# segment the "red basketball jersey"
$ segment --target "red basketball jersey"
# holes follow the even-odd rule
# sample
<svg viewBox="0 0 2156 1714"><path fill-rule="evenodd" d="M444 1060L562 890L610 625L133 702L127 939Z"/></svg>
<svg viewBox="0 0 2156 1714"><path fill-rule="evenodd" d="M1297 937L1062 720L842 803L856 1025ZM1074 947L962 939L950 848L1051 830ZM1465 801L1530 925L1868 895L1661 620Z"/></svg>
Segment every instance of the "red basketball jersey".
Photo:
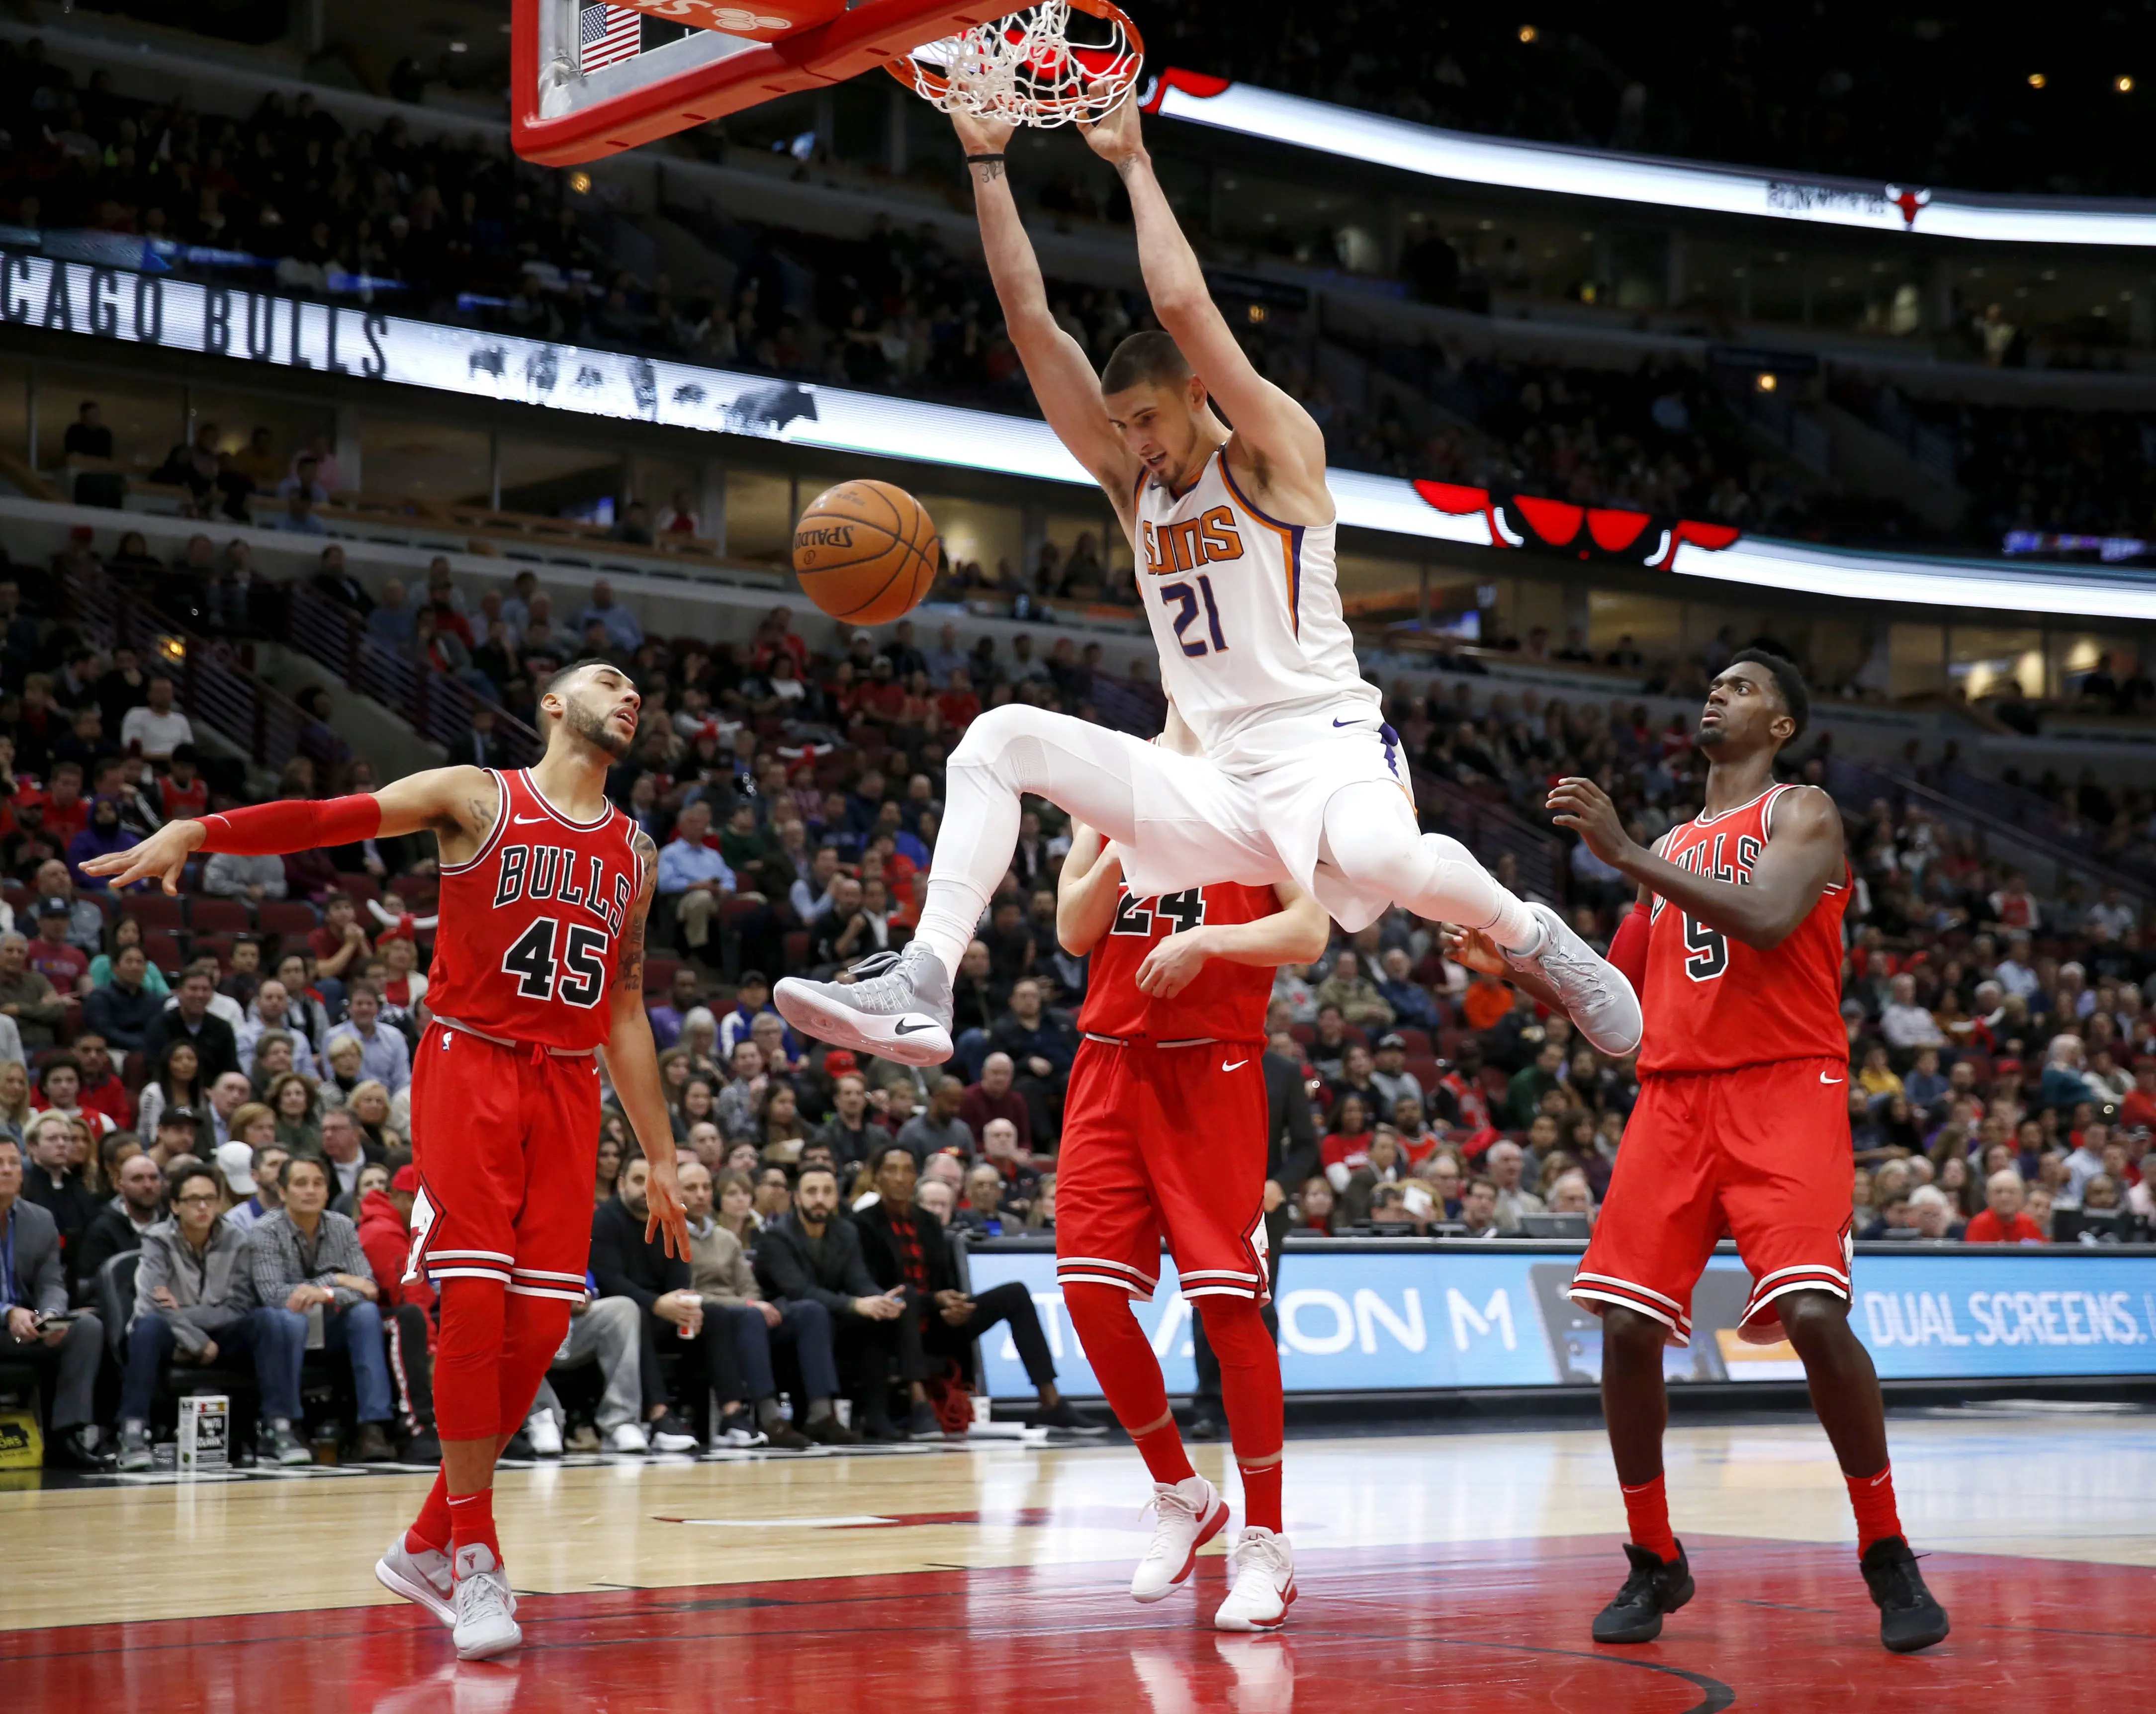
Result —
<svg viewBox="0 0 2156 1714"><path fill-rule="evenodd" d="M644 878L629 819L611 806L595 822L577 823L547 802L526 771L495 772L501 803L493 831L474 860L442 866L439 923L426 1003L434 1015L491 1037L585 1050L604 1044L611 1022L606 1000L616 977L621 937Z"/></svg>
<svg viewBox="0 0 2156 1714"><path fill-rule="evenodd" d="M1123 885L1111 927L1092 950L1086 996L1078 1020L1081 1031L1127 1039L1262 1041L1274 971L1209 958L1189 985L1172 998L1158 998L1142 993L1136 984L1139 968L1152 947L1167 936L1207 924L1249 923L1277 913L1281 907L1272 888L1224 883L1157 897L1133 898Z"/></svg>
<svg viewBox="0 0 2156 1714"><path fill-rule="evenodd" d="M1643 1012L1645 1027L1638 1065L1642 1073L1711 1070L1799 1059L1845 1059L1849 1045L1840 1015L1841 922L1849 895L1846 865L1842 880L1825 890L1797 929L1772 950L1753 949L1697 921L1657 895L1652 901ZM1711 818L1703 814L1669 831L1661 844L1661 855L1692 873L1747 885L1771 836L1775 804L1793 787L1776 786L1750 803Z"/></svg>

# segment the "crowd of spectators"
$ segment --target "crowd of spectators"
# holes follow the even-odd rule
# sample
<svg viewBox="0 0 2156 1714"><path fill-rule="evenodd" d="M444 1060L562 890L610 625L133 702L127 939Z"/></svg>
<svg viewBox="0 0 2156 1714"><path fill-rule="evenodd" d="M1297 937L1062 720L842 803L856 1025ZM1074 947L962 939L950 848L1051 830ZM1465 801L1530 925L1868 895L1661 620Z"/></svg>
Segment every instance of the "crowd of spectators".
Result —
<svg viewBox="0 0 2156 1714"><path fill-rule="evenodd" d="M956 1056L927 1073L799 1040L769 1003L778 972L833 973L908 939L922 904L950 747L982 707L1015 699L1096 716L1100 665L1061 638L1046 655L896 626L813 650L781 608L740 642L655 638L601 584L563 621L521 579L471 603L487 626L621 664L643 693L642 729L608 791L661 848L646 998L699 1249L674 1263L642 1239L643 1160L617 1107L603 1121L589 1298L526 1440L542 1456L577 1442L624 1453L941 1433L969 1414L970 1347L987 1327L1006 1325L1039 1392L1039 1420L1075 1429L1034 1305L1021 1293L965 1295L947 1240L1054 1230L1055 1157L1087 968L1055 942L1054 886L1066 840L1053 809L1028 806L1014 859L955 983ZM12 1308L85 1312L0 1349L56 1370L55 1445L82 1460L150 1458L146 1427L174 1376L246 1360L262 1408L261 1455L305 1459L312 1422L348 1421L352 1457L426 1456L428 1293L400 1280L410 1196L408 1065L425 1011L435 878L422 844L390 839L280 860L213 859L190 872L182 899L110 893L80 863L218 800L157 676L0 583L0 1198L18 1162L17 1220L51 1226L51 1257L6 1282ZM2138 900L2066 884L2048 897L1943 824L1883 804L1845 807L1854 871L1845 978L1857 1228L1866 1235L2094 1241L2135 1234L2150 1214L2142 1162L2156 1116L2156 962ZM1266 1059L1279 1102L1273 1171L1280 1219L1306 1234L1584 1234L1596 1217L1638 1085L1522 994L1449 962L1430 926L1398 911L1275 982ZM1657 731L1637 706L1490 697L1480 715L1446 680L1392 688L1387 714L1424 777L1531 812L1553 776L1581 772L1605 782L1638 839L1650 840L1697 803L1702 762L1681 719ZM465 614L446 581L419 608L348 578L326 582L400 648ZM1605 941L1631 890L1578 846L1556 890L1590 940ZM299 759L281 789L319 793L367 784L363 761L332 781ZM139 1249L151 1283L120 1303L114 1259ZM125 1385L92 1423L98 1372L108 1362ZM1808 748L1790 772L1822 780L1826 754Z"/></svg>
<svg viewBox="0 0 2156 1714"><path fill-rule="evenodd" d="M1998 34L1974 15L1943 14L1882 25L1877 13L1836 0L1774 14L1702 1L1660 12L1650 32L1625 16L1583 5L1537 7L1531 14L1435 15L1365 0L1272 8L1255 25L1248 8L1221 0L1194 0L1137 13L1158 62L1443 126L1550 142L1887 181L2003 192L2146 197L2156 188L2131 145L2140 96L2133 88L2135 25L2120 11L2037 54L2003 54Z"/></svg>

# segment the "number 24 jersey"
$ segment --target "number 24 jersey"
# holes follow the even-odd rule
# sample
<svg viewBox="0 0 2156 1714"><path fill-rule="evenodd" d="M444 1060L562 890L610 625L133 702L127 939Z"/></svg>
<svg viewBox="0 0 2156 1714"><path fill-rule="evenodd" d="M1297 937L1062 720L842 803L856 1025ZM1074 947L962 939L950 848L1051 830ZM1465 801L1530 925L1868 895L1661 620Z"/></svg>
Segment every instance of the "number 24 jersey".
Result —
<svg viewBox="0 0 2156 1714"><path fill-rule="evenodd" d="M1209 924L1237 924L1262 920L1281 909L1273 887L1220 883L1176 894L1135 898L1122 885L1113 924L1091 952L1086 998L1078 1020L1081 1031L1126 1040L1183 1041L1209 1039L1228 1042L1261 1044L1275 972L1217 957L1206 960L1189 984L1173 998L1158 998L1141 992L1137 984L1137 972L1154 947L1170 936Z"/></svg>
<svg viewBox="0 0 2156 1714"><path fill-rule="evenodd" d="M1748 947L1696 921L1659 895L1651 902L1645 990L1641 998L1645 1027L1637 1067L1642 1074L1716 1070L1777 1061L1810 1059L1846 1060L1849 1044L1840 1013L1843 948L1841 925L1850 892L1845 865L1841 881L1827 888L1803 921L1779 946L1765 950ZM1794 787L1775 786L1752 802L1714 817L1702 815L1670 830L1660 846L1664 859L1695 874L1748 885L1771 836L1775 804Z"/></svg>
<svg viewBox="0 0 2156 1714"><path fill-rule="evenodd" d="M488 839L473 860L442 867L439 923L427 1000L429 1010L443 1021L501 1039L583 1051L604 1044L612 1023L607 1000L616 978L622 939L644 880L632 820L611 805L593 822L570 819L540 792L527 771L495 772L500 809Z"/></svg>

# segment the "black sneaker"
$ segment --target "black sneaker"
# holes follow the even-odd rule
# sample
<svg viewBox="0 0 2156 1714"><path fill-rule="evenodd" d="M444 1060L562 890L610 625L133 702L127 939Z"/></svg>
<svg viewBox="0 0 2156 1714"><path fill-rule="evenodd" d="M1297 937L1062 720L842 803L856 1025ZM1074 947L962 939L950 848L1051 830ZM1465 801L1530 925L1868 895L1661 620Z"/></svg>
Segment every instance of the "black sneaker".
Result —
<svg viewBox="0 0 2156 1714"><path fill-rule="evenodd" d="M1065 1398L1060 1398L1054 1407L1037 1411L1034 1425L1068 1434L1101 1437L1106 1433L1106 1426L1094 1422L1083 1415Z"/></svg>
<svg viewBox="0 0 2156 1714"><path fill-rule="evenodd" d="M662 1417L647 1425L653 1450L663 1453L692 1453L700 1450L702 1443L691 1424L677 1413L670 1409Z"/></svg>
<svg viewBox="0 0 2156 1714"><path fill-rule="evenodd" d="M381 1424L374 1422L363 1422L359 1426L349 1455L352 1462L364 1465L395 1463L397 1459Z"/></svg>
<svg viewBox="0 0 2156 1714"><path fill-rule="evenodd" d="M1666 1562L1646 1548L1628 1542L1624 1548L1632 1569L1617 1594L1595 1619L1591 1631L1596 1643L1628 1645L1652 1641L1661 1633L1663 1615L1679 1610L1691 1599L1696 1588L1681 1542L1676 1560Z"/></svg>
<svg viewBox="0 0 2156 1714"><path fill-rule="evenodd" d="M1209 1407L1201 1405L1194 1412L1183 1434L1184 1439L1190 1441L1206 1442L1218 1441L1226 1434L1225 1425L1219 1416Z"/></svg>
<svg viewBox="0 0 2156 1714"><path fill-rule="evenodd" d="M105 1471L116 1468L117 1456L110 1450L87 1438L96 1430L77 1428L57 1432L46 1442L46 1459L49 1464L84 1471Z"/></svg>
<svg viewBox="0 0 2156 1714"><path fill-rule="evenodd" d="M1899 1654L1917 1651L1938 1643L1949 1634L1948 1614L1928 1588L1917 1568L1917 1560L1903 1536L1896 1536L1876 1540L1860 1562L1870 1595L1881 1612L1881 1640L1885 1649Z"/></svg>
<svg viewBox="0 0 2156 1714"><path fill-rule="evenodd" d="M943 1427L933 1408L924 1400L916 1402L912 1406L904 1429L904 1438L914 1441L942 1441L945 1437Z"/></svg>
<svg viewBox="0 0 2156 1714"><path fill-rule="evenodd" d="M797 1452L810 1450L815 1443L793 1424L783 1419L777 1419L763 1430L767 1445L770 1449Z"/></svg>
<svg viewBox="0 0 2156 1714"><path fill-rule="evenodd" d="M862 1419L861 1438L869 1443L891 1443L902 1441L907 1438L905 1431L895 1424L888 1414L881 1412L869 1413Z"/></svg>

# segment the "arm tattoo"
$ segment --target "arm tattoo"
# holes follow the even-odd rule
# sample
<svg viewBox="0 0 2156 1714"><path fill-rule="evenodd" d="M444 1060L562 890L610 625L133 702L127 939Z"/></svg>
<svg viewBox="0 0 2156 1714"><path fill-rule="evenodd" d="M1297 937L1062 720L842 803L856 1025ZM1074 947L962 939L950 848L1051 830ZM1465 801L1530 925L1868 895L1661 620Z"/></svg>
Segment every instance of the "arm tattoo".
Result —
<svg viewBox="0 0 2156 1714"><path fill-rule="evenodd" d="M981 174L981 182L991 182L1005 177L1005 164L1001 159L969 163L973 169Z"/></svg>
<svg viewBox="0 0 2156 1714"><path fill-rule="evenodd" d="M645 929L656 879L656 846L647 833L639 830L631 841L642 868L642 880L638 897L625 928L617 968L616 991L639 1000L643 992L645 956Z"/></svg>

